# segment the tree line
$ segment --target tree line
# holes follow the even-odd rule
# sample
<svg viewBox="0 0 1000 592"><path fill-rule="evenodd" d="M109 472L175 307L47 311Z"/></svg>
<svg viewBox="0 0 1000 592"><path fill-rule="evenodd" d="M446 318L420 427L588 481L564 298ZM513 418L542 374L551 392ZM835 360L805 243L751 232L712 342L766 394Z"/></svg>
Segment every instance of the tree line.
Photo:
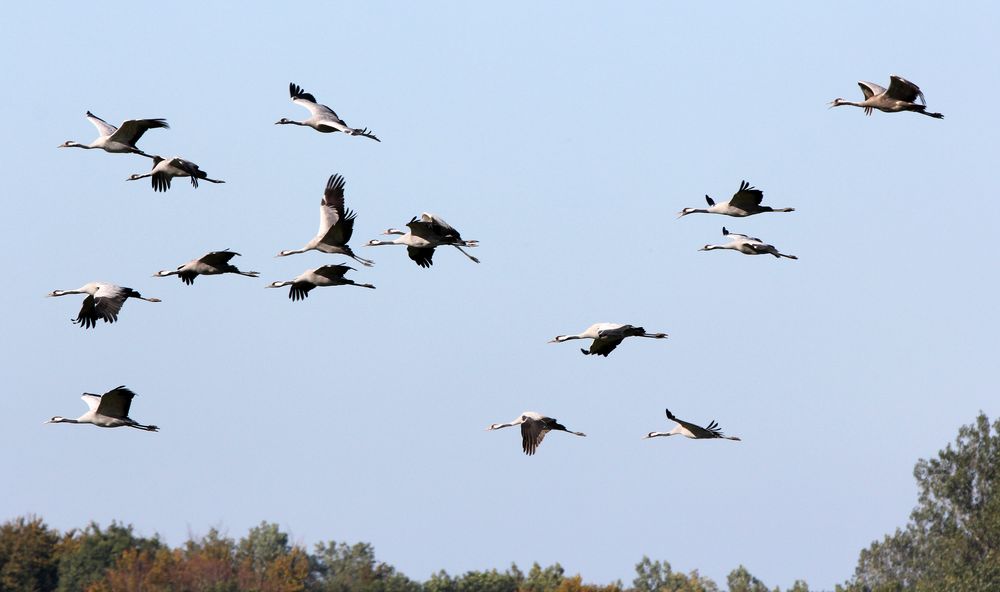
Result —
<svg viewBox="0 0 1000 592"><path fill-rule="evenodd" d="M695 570L688 573L674 571L668 561L654 561L645 556L635 567L635 576L628 588L620 581L603 585L584 583L580 574L568 575L558 563L545 567L536 563L525 573L515 563L504 570L471 571L456 576L440 570L424 582L413 580L377 558L371 544L332 541L316 544L311 552L289 542L289 536L275 524L263 522L237 541L213 529L201 537L192 537L179 547L170 547L158 538L137 536L132 526L114 522L104 528L95 523L62 533L47 526L39 516L21 516L0 524L0 592L580 592L720 592L724 588ZM936 591L977 592L1000 589L1000 420L991 424L982 412L973 424L961 427L955 442L939 452L936 458L918 460L914 472L920 496L907 525L861 551L854 575L836 588L836 592L869 592ZM725 591L733 592L782 592L766 585L741 565L727 574ZM810 592L805 581L797 581L785 592Z"/></svg>

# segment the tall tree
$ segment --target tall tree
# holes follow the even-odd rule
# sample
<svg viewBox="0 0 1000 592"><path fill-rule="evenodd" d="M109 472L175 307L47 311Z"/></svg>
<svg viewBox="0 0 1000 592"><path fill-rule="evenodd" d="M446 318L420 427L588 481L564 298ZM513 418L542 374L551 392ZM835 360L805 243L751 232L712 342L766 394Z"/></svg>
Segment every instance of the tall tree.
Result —
<svg viewBox="0 0 1000 592"><path fill-rule="evenodd" d="M419 592L420 585L396 571L393 566L376 560L373 547L366 543L351 544L331 542L317 544L312 559L312 582L309 589L325 592Z"/></svg>
<svg viewBox="0 0 1000 592"><path fill-rule="evenodd" d="M953 447L951 443L934 458L918 461L913 472L920 492L917 507L912 511L908 525L861 552L855 575L841 590L883 592L900 590L970 592L1000 589L1000 421L990 424L988 417L980 412L974 424L961 427Z"/></svg>
<svg viewBox="0 0 1000 592"><path fill-rule="evenodd" d="M727 579L728 592L770 592L766 585L748 571L746 567L741 565L728 574Z"/></svg>
<svg viewBox="0 0 1000 592"><path fill-rule="evenodd" d="M633 582L633 588L635 592L718 592L718 586L709 578L700 576L697 569L686 575L679 572L673 572L669 562L652 561L645 555L642 560L635 566L636 576Z"/></svg>
<svg viewBox="0 0 1000 592"><path fill-rule="evenodd" d="M68 531L60 545L60 555L58 569L58 592L76 592L84 590L92 584L102 579L123 552L128 549L141 550L154 550L162 546L158 538L144 538L135 535L132 525L124 525L113 522L104 530L97 524L92 522L81 531L74 530Z"/></svg>
<svg viewBox="0 0 1000 592"><path fill-rule="evenodd" d="M0 590L7 592L50 592L56 588L58 578L57 547L60 537L59 533L48 528L40 517L28 516L14 519L0 525Z"/></svg>

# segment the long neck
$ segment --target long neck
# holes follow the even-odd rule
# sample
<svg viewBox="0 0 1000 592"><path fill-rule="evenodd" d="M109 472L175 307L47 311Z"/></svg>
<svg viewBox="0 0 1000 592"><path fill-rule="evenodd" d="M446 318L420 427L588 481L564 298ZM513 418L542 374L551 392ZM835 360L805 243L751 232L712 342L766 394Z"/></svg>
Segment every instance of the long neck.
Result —
<svg viewBox="0 0 1000 592"><path fill-rule="evenodd" d="M584 339L585 337L579 334L575 335L562 335L558 336L553 340L560 343L565 341L577 339Z"/></svg>
<svg viewBox="0 0 1000 592"><path fill-rule="evenodd" d="M287 281L277 281L270 284L265 288L279 288L287 286L294 284L294 280Z"/></svg>
<svg viewBox="0 0 1000 592"><path fill-rule="evenodd" d="M56 417L52 419L47 423L70 423L77 424L81 423L79 420L60 417Z"/></svg>
<svg viewBox="0 0 1000 592"><path fill-rule="evenodd" d="M651 433L647 434L647 438L660 437L665 437L670 436L673 434L666 432L649 432Z"/></svg>
<svg viewBox="0 0 1000 592"><path fill-rule="evenodd" d="M96 148L95 146L82 144L74 141L67 141L62 147L73 147L87 149L92 149Z"/></svg>
<svg viewBox="0 0 1000 592"><path fill-rule="evenodd" d="M73 289L71 290L57 290L50 293L49 296L55 297L74 294L83 294L88 292L81 289Z"/></svg>
<svg viewBox="0 0 1000 592"><path fill-rule="evenodd" d="M150 177L154 174L151 172L147 172L149 173L139 174L134 174L129 177L128 180L137 180Z"/></svg>
<svg viewBox="0 0 1000 592"><path fill-rule="evenodd" d="M278 253L278 257L286 256L294 254L300 254L312 249L308 248L296 249L284 250Z"/></svg>
<svg viewBox="0 0 1000 592"><path fill-rule="evenodd" d="M392 240L372 240L367 243L367 246L374 246L397 245L402 245L401 239L396 239ZM399 231L391 233L392 234L406 234ZM386 231L386 234L390 234L390 231Z"/></svg>
<svg viewBox="0 0 1000 592"><path fill-rule="evenodd" d="M514 426L519 425L522 423L519 417L519 419L512 422L491 425L489 429L491 430L500 429Z"/></svg>
<svg viewBox="0 0 1000 592"><path fill-rule="evenodd" d="M287 119L283 119L275 123L278 124L289 125L287 124L302 126L308 126L308 124L298 121L291 120Z"/></svg>

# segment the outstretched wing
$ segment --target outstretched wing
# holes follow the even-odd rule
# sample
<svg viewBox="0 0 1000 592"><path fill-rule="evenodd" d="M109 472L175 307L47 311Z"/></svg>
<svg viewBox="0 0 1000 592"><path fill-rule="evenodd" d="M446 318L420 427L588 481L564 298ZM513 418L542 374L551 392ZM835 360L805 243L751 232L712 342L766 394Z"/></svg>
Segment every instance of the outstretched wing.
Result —
<svg viewBox="0 0 1000 592"><path fill-rule="evenodd" d="M865 81L857 81L863 93L866 100L872 98L870 97L884 93L886 89L877 84Z"/></svg>
<svg viewBox="0 0 1000 592"><path fill-rule="evenodd" d="M321 208L320 223L318 234L324 235L344 217L345 213L344 201L345 191L345 181L342 175L338 174L330 175L324 191L324 195L321 201Z"/></svg>
<svg viewBox="0 0 1000 592"><path fill-rule="evenodd" d="M95 327L97 322L100 318L96 311L95 299L93 295L87 295L84 299L77 317L73 319L73 323L78 324L83 328L87 329Z"/></svg>
<svg viewBox="0 0 1000 592"><path fill-rule="evenodd" d="M425 212L421 214L421 221L429 223L432 230L442 238L457 240L461 241L461 234L441 217L431 213Z"/></svg>
<svg viewBox="0 0 1000 592"><path fill-rule="evenodd" d="M290 286L289 298L294 301L302 300L308 297L308 292L315 288L314 284L307 282L295 282Z"/></svg>
<svg viewBox="0 0 1000 592"><path fill-rule="evenodd" d="M524 453L529 456L535 454L537 448L543 440L548 430L540 420L529 419L521 423L522 446Z"/></svg>
<svg viewBox="0 0 1000 592"><path fill-rule="evenodd" d="M607 336L603 335L593 340L589 349L589 356L590 355L597 355L606 356L616 349L618 345L622 342L624 336L620 334L616 335L612 334Z"/></svg>
<svg viewBox="0 0 1000 592"><path fill-rule="evenodd" d="M178 168L191 177L193 183L197 186L196 180L207 176L196 163L177 157L170 159L169 165Z"/></svg>
<svg viewBox="0 0 1000 592"><path fill-rule="evenodd" d="M330 265L326 265L313 270L313 273L332 280L342 279L349 270L353 270L355 268L342 264L334 264Z"/></svg>
<svg viewBox="0 0 1000 592"><path fill-rule="evenodd" d="M923 94L917 85L897 75L890 76L890 85L888 89L888 96L895 99L913 103L919 98L921 103L926 105L925 99Z"/></svg>
<svg viewBox="0 0 1000 592"><path fill-rule="evenodd" d="M94 296L95 304L96 314L106 322L111 323L115 322L126 298L116 294L102 297L100 291Z"/></svg>
<svg viewBox="0 0 1000 592"><path fill-rule="evenodd" d="M198 261L207 265L218 268L227 264L235 256L240 255L238 253L227 250L209 252L202 256Z"/></svg>
<svg viewBox="0 0 1000 592"><path fill-rule="evenodd" d="M744 180L741 183L740 189L733 196L729 203L734 207L746 210L755 206L759 206L763 198L763 193L762 191L750 186L750 184Z"/></svg>
<svg viewBox="0 0 1000 592"><path fill-rule="evenodd" d="M762 242L760 239L743 234L730 232L727 228L723 227L723 235L730 238L730 240L737 240L742 239L742 240Z"/></svg>
<svg viewBox="0 0 1000 592"><path fill-rule="evenodd" d="M159 128L170 128L165 119L159 118L154 119L132 120L125 121L111 136L112 140L124 143L133 146L142 137L144 133L150 129Z"/></svg>
<svg viewBox="0 0 1000 592"><path fill-rule="evenodd" d="M99 395L89 393L85 393L80 397L87 405L90 411L95 411L98 407L101 400L101 396Z"/></svg>
<svg viewBox="0 0 1000 592"><path fill-rule="evenodd" d="M132 400L135 395L135 393L124 386L120 386L104 394L101 398L100 403L96 411L99 414L111 417L123 419L127 418Z"/></svg>
<svg viewBox="0 0 1000 592"><path fill-rule="evenodd" d="M87 110L86 115L87 119L96 127L100 136L111 136L116 132L118 128L93 114Z"/></svg>
<svg viewBox="0 0 1000 592"><path fill-rule="evenodd" d="M669 409L665 409L667 418L679 424L693 434L697 438L716 438L721 436L715 432L697 425L678 418L671 413Z"/></svg>
<svg viewBox="0 0 1000 592"><path fill-rule="evenodd" d="M435 250L433 247L429 248L423 248L408 246L407 251L408 257L412 260L419 266L425 268L429 268L433 263L432 259Z"/></svg>
<svg viewBox="0 0 1000 592"><path fill-rule="evenodd" d="M325 105L318 104L314 96L303 89L294 83L290 83L289 86L290 97L293 102L307 109L314 116L330 118L346 126L333 110Z"/></svg>

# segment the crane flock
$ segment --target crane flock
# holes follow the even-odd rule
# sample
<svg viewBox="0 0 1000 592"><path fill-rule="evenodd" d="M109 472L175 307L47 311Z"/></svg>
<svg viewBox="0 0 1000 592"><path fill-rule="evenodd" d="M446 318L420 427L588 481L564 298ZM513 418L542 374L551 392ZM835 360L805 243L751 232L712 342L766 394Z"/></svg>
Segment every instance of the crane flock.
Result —
<svg viewBox="0 0 1000 592"><path fill-rule="evenodd" d="M165 118L126 120L116 128L87 110L86 117L98 130L99 137L88 145L68 140L59 146L103 150L110 153L136 154L153 160L150 172L128 176L128 181L150 178L154 192L168 191L174 177L189 177L194 189L201 180L219 185L225 181L210 178L194 163L179 157L165 158L139 150L136 144L150 129L169 129ZM340 173L329 176L320 205L320 225L317 234L300 249L281 250L277 258L312 251L348 257L368 268L375 262L356 255L350 245L357 213L345 207L345 179ZM422 268L430 268L436 248L451 246L475 263L481 262L463 249L480 246L478 241L463 239L459 232L437 215L425 212L406 223L407 231L390 228L382 234L398 237L391 240L369 240L364 246L405 245L409 258ZM74 323L90 330L100 321L115 323L127 298L161 303L159 298L144 297L133 289L103 282L92 282L74 290L54 290L47 295L53 297L75 294L86 294ZM875 109L888 113L910 111L940 119L944 115L927 111L923 93L918 86L894 74L887 89L870 82L859 81L865 100L853 103L837 97L829 107L849 105L863 108L867 116ZM128 417L135 393L122 385L101 395L85 393L81 396L90 409L76 420L55 416L45 423L87 423L100 427L127 427L154 432L160 429L155 425L142 425ZM366 128L351 128L331 109L294 83L288 84L291 101L309 111L311 117L299 122L282 117L276 124L310 127L321 133L339 133L382 141ZM607 357L628 337L667 339L667 333L648 333L642 326L612 323L595 323L579 334L557 335L550 343L590 338L590 347L579 351L588 356ZM288 287L291 301L305 300L313 288L346 285L372 289L376 286L346 278L346 274L357 269L343 264L327 264L304 272L291 280L270 282L265 288ZM738 190L727 203L717 203L706 194L707 208L683 208L677 218L696 213L717 214L740 218L771 212L795 212L795 208L762 206L763 192L743 180ZM242 271L229 262L240 254L227 249L208 253L171 270L158 271L153 277L179 276L182 282L191 286L198 275L236 274L257 279L259 272ZM520 425L523 453L533 456L549 431L560 431L583 437L585 433L569 430L555 419L527 410L511 422L490 424L488 431ZM730 241L722 245L705 245L700 251L727 249L750 255L769 254L777 258L797 259L750 235L733 233L723 226L722 232ZM665 416L677 425L668 432L647 432L644 439L681 435L693 439L725 439L739 441L738 437L724 435L714 420L704 427L676 418L668 409Z"/></svg>

